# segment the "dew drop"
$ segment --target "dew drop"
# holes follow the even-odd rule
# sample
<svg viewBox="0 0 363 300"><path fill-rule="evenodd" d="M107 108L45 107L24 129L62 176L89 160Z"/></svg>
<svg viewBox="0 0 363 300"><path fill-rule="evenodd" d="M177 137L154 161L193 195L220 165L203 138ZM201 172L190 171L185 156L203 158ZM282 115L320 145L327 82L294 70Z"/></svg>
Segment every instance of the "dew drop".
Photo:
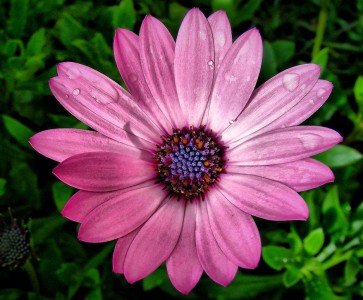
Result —
<svg viewBox="0 0 363 300"><path fill-rule="evenodd" d="M225 35L223 31L217 31L215 37L217 44L221 47L223 47L225 44Z"/></svg>
<svg viewBox="0 0 363 300"><path fill-rule="evenodd" d="M319 97L322 97L325 93L326 92L325 89L321 89L323 88L319 89L317 92L317 96Z"/></svg>
<svg viewBox="0 0 363 300"><path fill-rule="evenodd" d="M224 77L225 79L226 80L230 82L235 82L237 79L235 76L227 73L227 75L226 73Z"/></svg>
<svg viewBox="0 0 363 300"><path fill-rule="evenodd" d="M137 81L138 80L138 76L137 78L136 74L132 73L133 74L130 74L129 78L132 83L133 81L133 83Z"/></svg>
<svg viewBox="0 0 363 300"><path fill-rule="evenodd" d="M80 89L77 88L73 90L73 94L74 96L78 96L80 93L81 92Z"/></svg>
<svg viewBox="0 0 363 300"><path fill-rule="evenodd" d="M287 90L291 92L295 90L298 87L300 78L298 74L288 73L290 74L285 74L282 79L283 85Z"/></svg>
<svg viewBox="0 0 363 300"><path fill-rule="evenodd" d="M214 69L214 64L213 60L209 60L208 63L208 67L209 65L210 69Z"/></svg>
<svg viewBox="0 0 363 300"><path fill-rule="evenodd" d="M235 123L236 120L231 120L230 119L229 124L233 125L231 124Z"/></svg>
<svg viewBox="0 0 363 300"><path fill-rule="evenodd" d="M71 74L67 73L66 72L66 76L70 79L73 79L73 76Z"/></svg>
<svg viewBox="0 0 363 300"><path fill-rule="evenodd" d="M200 30L199 33L199 38L202 40L206 40L207 37L205 31L204 30Z"/></svg>
<svg viewBox="0 0 363 300"><path fill-rule="evenodd" d="M247 75L246 80L248 83L251 79L251 77L249 76L248 77Z"/></svg>
<svg viewBox="0 0 363 300"><path fill-rule="evenodd" d="M69 95L67 94L65 94L65 98L69 98Z"/></svg>
<svg viewBox="0 0 363 300"><path fill-rule="evenodd" d="M322 141L322 137L318 135L314 134L303 134L299 136L299 139L303 145L304 149L308 151L317 148Z"/></svg>
<svg viewBox="0 0 363 300"><path fill-rule="evenodd" d="M309 103L312 105L314 105L314 100L312 99L308 101L310 102Z"/></svg>

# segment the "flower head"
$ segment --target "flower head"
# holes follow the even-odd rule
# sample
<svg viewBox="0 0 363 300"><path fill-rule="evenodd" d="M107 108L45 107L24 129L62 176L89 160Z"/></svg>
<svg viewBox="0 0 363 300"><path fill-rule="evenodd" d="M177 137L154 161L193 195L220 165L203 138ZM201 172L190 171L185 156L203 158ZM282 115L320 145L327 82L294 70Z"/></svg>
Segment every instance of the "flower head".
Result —
<svg viewBox="0 0 363 300"><path fill-rule="evenodd" d="M96 71L80 64L67 62L57 65L58 76L50 80L50 88L60 103L71 113L94 130L56 129L41 132L31 138L31 145L42 154L61 163L54 170L54 174L62 181L80 190L68 202L61 213L66 217L80 223L78 239L88 242L104 242L117 239L113 260L113 272L124 274L127 280L132 283L145 277L166 261L167 270L174 287L187 294L199 280L204 270L217 284L228 285L235 275L238 267L255 268L260 260L261 244L258 230L251 216L272 220L307 220L308 206L297 192L307 190L332 181L334 177L330 169L321 163L309 157L330 148L341 141L341 136L333 130L314 126L297 126L311 115L326 101L332 90L332 83L319 79L320 68L313 64L300 65L282 72L254 90L261 66L262 54L262 42L258 30L254 28L246 32L232 43L231 28L225 13L219 10L207 19L198 9L191 9L184 19L175 42L163 23L148 15L142 23L139 36L125 29L117 29L114 42L114 52L117 66L129 92L115 82Z"/></svg>

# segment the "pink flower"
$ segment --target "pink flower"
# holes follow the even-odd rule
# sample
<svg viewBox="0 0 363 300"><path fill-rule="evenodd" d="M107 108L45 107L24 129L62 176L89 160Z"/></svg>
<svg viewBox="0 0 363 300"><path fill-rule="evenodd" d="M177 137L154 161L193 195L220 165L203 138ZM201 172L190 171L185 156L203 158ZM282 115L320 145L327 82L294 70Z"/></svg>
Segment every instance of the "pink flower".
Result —
<svg viewBox="0 0 363 300"><path fill-rule="evenodd" d="M258 230L251 215L270 220L305 220L309 217L307 205L298 193L335 180L331 170L320 162L308 157L329 149L342 140L339 134L328 128L313 126L297 126L309 117L326 101L332 90L332 83L319 79L320 68L313 64L296 66L280 73L254 91L262 61L262 41L257 29L248 30L232 44L231 28L225 13L219 10L207 19L198 9L192 9L185 17L175 42L166 27L154 17L147 16L142 24L139 36L125 29L117 29L114 42L114 50L117 66L129 92L107 77L83 65L67 62L58 65L58 76L50 80L50 88L57 99L68 111L95 131L72 129L54 129L41 132L31 138L31 144L38 152L61 163L53 171L61 181L81 190L71 198L62 211L64 216L81 224L78 237L82 241L98 243L117 239L113 260L113 272L124 274L128 282L132 283L147 276L165 261L170 280L180 292L187 293L195 286L204 271L216 282L225 286L231 282L239 267L251 269L257 267L261 252L261 243Z"/></svg>

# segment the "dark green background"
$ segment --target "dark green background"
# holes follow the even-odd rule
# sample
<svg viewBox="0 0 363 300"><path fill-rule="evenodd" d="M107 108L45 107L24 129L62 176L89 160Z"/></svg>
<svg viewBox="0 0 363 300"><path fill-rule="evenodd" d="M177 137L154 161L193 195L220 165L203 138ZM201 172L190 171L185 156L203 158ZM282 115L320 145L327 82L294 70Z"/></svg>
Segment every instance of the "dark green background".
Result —
<svg viewBox="0 0 363 300"><path fill-rule="evenodd" d="M0 122L0 211L8 222L7 212L9 206L20 224L26 224L34 254L29 258L36 276L29 276L29 267L5 268L0 269L0 299L37 299L38 294L43 299L144 299L154 295L162 298L219 299L353 299L363 295L362 272L363 244L362 165L363 123L363 0L308 0L302 5L292 1L231 0L169 1L125 1L0 0L0 105L2 118ZM190 295L184 297L172 287L163 266L143 281L130 285L121 276L112 273L111 259L113 243L99 244L88 244L77 241L77 224L62 218L59 212L73 191L50 174L56 163L43 157L31 149L27 141L31 135L45 129L63 127L86 128L63 109L50 92L47 81L55 75L55 64L64 61L74 61L94 68L121 83L112 52L113 37L116 27L126 27L137 32L144 16L149 13L162 20L175 37L183 17L189 8L198 6L207 16L219 8L225 9L230 17L234 39L249 28L257 26L264 40L264 59L259 84L285 68L311 61L320 64L323 70L321 77L333 82L335 87L329 100L306 124L325 125L336 130L344 137L344 143L317 157L334 169L336 182L302 194L311 209L308 222L275 222L256 220L261 233L264 249L260 264L256 270L241 270L228 288L219 287L205 275ZM38 280L39 292L32 283L31 277Z"/></svg>

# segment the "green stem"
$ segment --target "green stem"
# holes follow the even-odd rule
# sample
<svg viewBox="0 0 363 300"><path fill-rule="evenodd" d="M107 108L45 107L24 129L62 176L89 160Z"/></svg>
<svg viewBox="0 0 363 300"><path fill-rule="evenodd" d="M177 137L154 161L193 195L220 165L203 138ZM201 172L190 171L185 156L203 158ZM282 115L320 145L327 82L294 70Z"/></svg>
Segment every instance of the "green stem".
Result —
<svg viewBox="0 0 363 300"><path fill-rule="evenodd" d="M33 288L35 292L37 297L36 299L39 299L40 292L38 279L34 268L30 260L31 259L27 259L23 267L28 274L30 280Z"/></svg>
<svg viewBox="0 0 363 300"><path fill-rule="evenodd" d="M326 270L349 259L353 253L353 251L349 251L342 254L336 254L330 259L324 263L323 262L322 267L325 271Z"/></svg>
<svg viewBox="0 0 363 300"><path fill-rule="evenodd" d="M321 7L319 15L318 24L316 35L314 42L312 54L312 58L314 59L316 57L320 50L323 39L327 21L328 15L328 10L329 0L321 0Z"/></svg>

